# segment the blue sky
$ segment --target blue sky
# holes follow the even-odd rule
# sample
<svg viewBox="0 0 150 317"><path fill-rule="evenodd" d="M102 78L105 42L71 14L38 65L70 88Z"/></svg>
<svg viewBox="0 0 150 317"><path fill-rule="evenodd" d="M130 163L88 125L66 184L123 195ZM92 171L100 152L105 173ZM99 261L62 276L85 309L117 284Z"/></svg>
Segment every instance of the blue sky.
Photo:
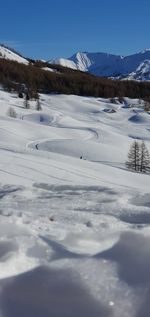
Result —
<svg viewBox="0 0 150 317"><path fill-rule="evenodd" d="M14 0L6 0L1 3L0 13L0 42L15 48L26 56L33 58L39 58L48 59L58 57L68 57L79 51L100 52L106 52L125 55L128 55L150 47L150 20L149 16L150 10L150 0L144 0L78 0L74 1L68 0L35 0L28 0L24 1Z"/></svg>

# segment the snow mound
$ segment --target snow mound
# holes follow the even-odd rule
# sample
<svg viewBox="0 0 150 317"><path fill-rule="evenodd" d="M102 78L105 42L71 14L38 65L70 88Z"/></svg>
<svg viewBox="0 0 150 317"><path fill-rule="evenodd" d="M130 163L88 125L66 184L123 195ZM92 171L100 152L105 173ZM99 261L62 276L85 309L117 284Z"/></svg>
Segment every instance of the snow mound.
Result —
<svg viewBox="0 0 150 317"><path fill-rule="evenodd" d="M23 116L22 119L28 121L35 123L46 125L51 125L49 124L53 121L53 117L50 116L46 114L42 113L31 113L33 114L28 114Z"/></svg>
<svg viewBox="0 0 150 317"><path fill-rule="evenodd" d="M145 123L146 125L150 124L150 115L148 114L142 114L144 113L140 114L138 113L134 115L129 118L129 122L130 120L131 122L144 125Z"/></svg>

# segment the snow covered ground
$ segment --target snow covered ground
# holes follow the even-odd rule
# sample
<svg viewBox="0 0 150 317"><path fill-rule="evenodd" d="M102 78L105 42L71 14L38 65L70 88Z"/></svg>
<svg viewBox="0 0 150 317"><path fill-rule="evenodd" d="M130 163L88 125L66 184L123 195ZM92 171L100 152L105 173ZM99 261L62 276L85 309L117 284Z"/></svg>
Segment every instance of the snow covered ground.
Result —
<svg viewBox="0 0 150 317"><path fill-rule="evenodd" d="M30 100L30 109L24 109L23 100L18 98L16 94L9 94L0 89L0 243L0 317L110 317L148 317L150 308L150 175L134 173L126 170L125 166L128 150L134 139L144 139L150 151L150 115L143 112L142 105L138 105L138 100L130 100L126 98L125 104L112 104L109 100L98 98L58 95L40 95L42 108L39 112L35 110L36 102ZM11 118L8 114L10 107L14 108L17 118Z"/></svg>

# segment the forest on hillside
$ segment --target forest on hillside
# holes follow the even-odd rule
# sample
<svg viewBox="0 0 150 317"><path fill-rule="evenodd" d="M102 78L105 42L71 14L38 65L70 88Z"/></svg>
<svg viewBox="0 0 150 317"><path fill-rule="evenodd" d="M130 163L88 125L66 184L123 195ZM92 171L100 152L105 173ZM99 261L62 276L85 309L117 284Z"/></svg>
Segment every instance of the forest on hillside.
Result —
<svg viewBox="0 0 150 317"><path fill-rule="evenodd" d="M9 91L13 90L18 91L19 84L25 84L32 96L32 92L43 93L55 93L72 94L84 96L90 96L107 98L120 97L126 97L143 99L150 102L150 82L143 82L123 80L114 80L106 78L97 77L93 75L79 71L70 69L59 65L52 65L44 62L38 61L32 61L31 59L29 65L26 65L18 63L17 62L4 59L0 59L0 83L4 88L4 89ZM53 69L53 71L45 70L42 68L47 67Z"/></svg>

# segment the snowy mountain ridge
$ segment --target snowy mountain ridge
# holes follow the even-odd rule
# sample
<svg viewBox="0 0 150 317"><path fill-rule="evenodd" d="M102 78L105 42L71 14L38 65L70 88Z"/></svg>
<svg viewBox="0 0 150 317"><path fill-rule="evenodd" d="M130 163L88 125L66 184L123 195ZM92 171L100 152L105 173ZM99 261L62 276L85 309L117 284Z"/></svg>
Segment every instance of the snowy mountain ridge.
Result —
<svg viewBox="0 0 150 317"><path fill-rule="evenodd" d="M62 58L58 59L51 60L48 62L52 63L57 64L82 71L91 73L98 76L110 77L122 79L122 78L127 79L140 80L144 81L145 80L150 80L150 49L146 49L138 53L132 55L126 56L117 55L105 53L100 53L78 52L69 58L67 59Z"/></svg>
<svg viewBox="0 0 150 317"><path fill-rule="evenodd" d="M110 77L116 79L124 79L144 81L150 81L150 49L148 48L138 53L131 55L127 56L117 55L99 52L95 53L83 52L78 52L72 56L68 58L64 58L54 59L47 61L51 64L58 64L75 70L79 70L84 72L88 72L97 76ZM8 60L17 61L18 63L22 63L28 65L29 61L14 50L0 43L0 57Z"/></svg>
<svg viewBox="0 0 150 317"><path fill-rule="evenodd" d="M12 49L5 46L6 45L0 44L0 58L3 58L9 60L16 61L20 63L26 64L27 65L29 63L28 60L21 56L19 53L15 52L16 51Z"/></svg>

